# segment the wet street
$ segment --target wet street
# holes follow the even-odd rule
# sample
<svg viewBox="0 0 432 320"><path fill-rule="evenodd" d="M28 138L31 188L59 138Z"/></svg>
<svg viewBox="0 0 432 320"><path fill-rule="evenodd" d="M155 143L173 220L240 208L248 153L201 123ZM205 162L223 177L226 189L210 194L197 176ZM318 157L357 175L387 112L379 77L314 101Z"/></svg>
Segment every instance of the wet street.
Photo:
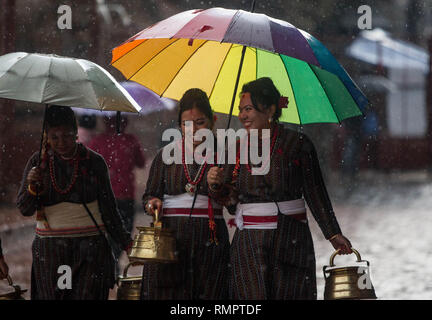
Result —
<svg viewBox="0 0 432 320"><path fill-rule="evenodd" d="M329 190L337 217L344 234L351 240L353 247L359 251L363 259L371 263L371 279L379 299L432 299L432 245L432 235L430 231L432 226L432 184L424 173L415 172L411 174L376 175L378 174L363 175L362 181L357 181L350 193L345 192L345 189L337 185L338 177L331 177L332 186ZM23 288L30 289L31 255L31 245L34 235L34 227L33 218L22 218L14 208L0 211L0 234L6 259L14 282ZM318 299L323 299L324 281L322 267L329 264L329 258L333 251L331 244L324 239L316 223L308 211L311 230L314 239L317 264ZM336 257L335 262L337 266L352 265L356 259L354 255ZM141 212L137 212L136 225L148 225L149 219ZM1 292L8 291L6 281L2 281L0 288ZM140 273L140 267L135 267L130 270L131 275ZM123 255L121 261L121 270L127 262L127 257ZM110 295L111 300L116 298L116 293L114 289ZM29 291L24 296L29 299Z"/></svg>

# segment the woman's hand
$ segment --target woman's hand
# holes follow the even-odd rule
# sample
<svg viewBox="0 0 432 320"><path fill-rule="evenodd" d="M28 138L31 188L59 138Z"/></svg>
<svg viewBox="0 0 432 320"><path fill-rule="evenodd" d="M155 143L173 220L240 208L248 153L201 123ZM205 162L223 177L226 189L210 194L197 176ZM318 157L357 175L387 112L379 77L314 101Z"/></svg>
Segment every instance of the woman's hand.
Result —
<svg viewBox="0 0 432 320"><path fill-rule="evenodd" d="M351 244L349 240L341 234L337 234L337 235L333 237L329 240L333 246L335 250L340 250L339 253L343 255L350 254L354 251L351 250Z"/></svg>
<svg viewBox="0 0 432 320"><path fill-rule="evenodd" d="M5 261L4 258L5 257L0 257L0 279L5 279L7 277L9 270L8 266Z"/></svg>
<svg viewBox="0 0 432 320"><path fill-rule="evenodd" d="M33 167L29 172L27 176L27 182L31 189L36 192L38 187L39 194L40 193L42 193L42 172L41 168L37 167Z"/></svg>
<svg viewBox="0 0 432 320"><path fill-rule="evenodd" d="M162 215L162 201L158 198L155 197L155 198L150 199L147 203L145 209L147 213L154 216L155 214L155 210L158 210L159 217L163 216Z"/></svg>
<svg viewBox="0 0 432 320"><path fill-rule="evenodd" d="M223 168L215 167L213 167L209 169L207 176L207 181L209 186L213 186L216 185L220 186L223 184L224 180L223 172Z"/></svg>

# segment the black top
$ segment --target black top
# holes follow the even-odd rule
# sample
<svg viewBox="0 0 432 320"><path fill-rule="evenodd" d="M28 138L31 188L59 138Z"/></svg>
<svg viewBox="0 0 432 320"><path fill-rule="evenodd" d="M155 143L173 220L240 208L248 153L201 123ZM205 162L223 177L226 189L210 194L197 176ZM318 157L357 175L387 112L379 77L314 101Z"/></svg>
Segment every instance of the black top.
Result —
<svg viewBox="0 0 432 320"><path fill-rule="evenodd" d="M78 177L76 182L70 191L64 195L57 192L54 188L51 182L48 163L42 163L44 192L41 196L41 204L45 206L54 205L63 202L80 203L84 200L86 204L97 200L102 219L107 230L111 237L123 248L127 248L131 242L131 235L126 229L118 210L111 186L108 168L102 156L79 143L77 156L79 157L78 173ZM34 153L28 161L22 179L16 202L17 207L24 216L31 216L36 212L37 204L37 198L29 193L26 178L31 168L37 165L39 153ZM53 157L54 163L54 170L56 183L61 189L65 189L69 184L73 175L73 165L71 161L62 159L50 150L48 153L49 157Z"/></svg>

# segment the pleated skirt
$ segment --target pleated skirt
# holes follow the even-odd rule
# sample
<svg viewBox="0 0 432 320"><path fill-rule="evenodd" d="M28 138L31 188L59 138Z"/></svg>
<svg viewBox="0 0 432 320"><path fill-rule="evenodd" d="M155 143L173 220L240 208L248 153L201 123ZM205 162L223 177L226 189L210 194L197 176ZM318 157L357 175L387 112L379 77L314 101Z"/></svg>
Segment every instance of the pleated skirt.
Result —
<svg viewBox="0 0 432 320"><path fill-rule="evenodd" d="M158 264L146 263L143 267L143 277L141 287L141 300L208 300L227 299L229 275L228 271L229 257L229 238L227 228L224 219L216 219L218 245L209 242L210 237L208 219L188 217L165 217L163 226L172 230L176 239L176 249L178 253L178 262L173 264Z"/></svg>
<svg viewBox="0 0 432 320"><path fill-rule="evenodd" d="M304 223L285 215L279 214L277 229L269 230L243 229L235 232L231 246L230 262L231 268L229 290L231 299L238 300L309 300L316 299L316 265L312 237L307 223Z"/></svg>
<svg viewBox="0 0 432 320"><path fill-rule="evenodd" d="M33 260L32 264L31 287L31 300L108 300L109 289L113 287L115 281L114 268L114 260L109 246L105 237L101 236L78 237L62 238L58 237L52 238L43 238L36 236L32 245ZM67 288L69 274L70 278L71 289ZM66 271L69 266L71 271Z"/></svg>

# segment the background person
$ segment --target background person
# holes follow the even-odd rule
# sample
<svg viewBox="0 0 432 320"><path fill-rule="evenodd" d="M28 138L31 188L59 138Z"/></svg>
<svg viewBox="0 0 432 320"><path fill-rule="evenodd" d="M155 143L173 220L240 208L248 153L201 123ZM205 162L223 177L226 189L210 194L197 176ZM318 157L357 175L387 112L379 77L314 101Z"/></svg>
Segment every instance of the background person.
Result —
<svg viewBox="0 0 432 320"><path fill-rule="evenodd" d="M130 233L133 227L135 211L135 189L136 191L134 168L143 168L145 164L145 158L142 146L138 139L134 134L126 133L125 131L128 124L128 119L122 115L119 135L116 131L116 117L104 117L105 132L94 137L87 146L91 149L102 155L108 166L112 187L120 213L125 223L127 229Z"/></svg>
<svg viewBox="0 0 432 320"><path fill-rule="evenodd" d="M92 140L96 133L95 134L95 129L97 124L97 120L96 115L92 114L85 114L78 117L78 141L86 146L87 146L90 141Z"/></svg>
<svg viewBox="0 0 432 320"><path fill-rule="evenodd" d="M122 116L120 126L120 134L116 130L116 117L104 117L105 132L97 135L89 142L88 147L101 155L105 160L108 166L111 184L120 214L124 222L127 231L132 234L135 214L135 179L134 168L143 168L145 164L145 158L141 144L136 136L125 132L128 122L126 117ZM122 248L114 246L115 257L117 262L121 254ZM118 263L116 263L116 271L118 274L119 268Z"/></svg>

